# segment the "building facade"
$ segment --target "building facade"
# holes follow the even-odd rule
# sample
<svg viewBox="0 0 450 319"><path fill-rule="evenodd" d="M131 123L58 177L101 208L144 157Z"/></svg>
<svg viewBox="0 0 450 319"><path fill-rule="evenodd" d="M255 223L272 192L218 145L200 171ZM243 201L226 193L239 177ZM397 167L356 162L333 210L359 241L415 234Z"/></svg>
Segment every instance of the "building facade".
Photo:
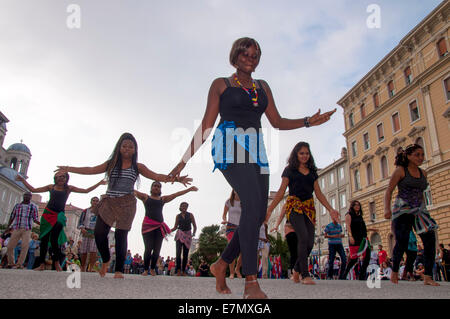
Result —
<svg viewBox="0 0 450 319"><path fill-rule="evenodd" d="M348 172L347 148L343 148L341 152L341 158L328 166L318 171L318 182L321 190L332 207L340 212L341 219L340 223L346 236L343 240L344 247L348 247L348 241L345 222L345 215L349 208L350 188ZM316 209L316 237L314 249L315 252L320 252L321 256L328 254L328 239L324 238L324 229L328 224L332 222L330 215L324 206L322 205L314 194L315 205Z"/></svg>
<svg viewBox="0 0 450 319"><path fill-rule="evenodd" d="M337 103L344 109L345 125L345 136L347 144L351 192L351 198L361 202L365 220L369 228L374 228L378 231L368 234L373 246L381 242L391 256L394 243L394 237L390 228L390 221L384 219L384 196L390 177L395 169L394 160L399 148L414 143L424 146L426 160L422 167L428 174L429 187L424 194L428 209L439 225L438 236L439 243L450 244L450 181L447 177L450 173L450 67L448 51L449 46L449 21L450 1L444 1L401 40L399 44L390 52L342 98Z"/></svg>
<svg viewBox="0 0 450 319"><path fill-rule="evenodd" d="M27 173L31 157L31 153L28 147L22 143L17 143L13 144L6 149L3 146L7 131L6 125L9 121L4 114L0 111L0 224L8 224L10 215L15 204L20 203L23 199L23 194L26 190L26 189L22 182L15 181L16 176L20 173L22 176L27 177Z"/></svg>

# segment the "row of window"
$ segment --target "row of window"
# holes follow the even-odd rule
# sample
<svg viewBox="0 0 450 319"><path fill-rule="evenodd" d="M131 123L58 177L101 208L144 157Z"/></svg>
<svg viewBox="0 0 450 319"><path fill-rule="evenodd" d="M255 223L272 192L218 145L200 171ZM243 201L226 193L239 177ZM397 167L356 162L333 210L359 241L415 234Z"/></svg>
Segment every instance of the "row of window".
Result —
<svg viewBox="0 0 450 319"><path fill-rule="evenodd" d="M415 100L409 104L409 108L410 116L411 123L413 123L420 119L420 114L418 105L416 100ZM401 124L399 112L397 111L391 115L391 119L393 135L394 134L401 130ZM376 128L377 136L377 142L381 142L385 140L384 130L384 126L382 122L377 124ZM365 132L363 135L363 141L364 151L369 150L371 146L370 141L369 133ZM357 144L356 140L351 143L352 156L355 157L358 155L357 148Z"/></svg>
<svg viewBox="0 0 450 319"><path fill-rule="evenodd" d="M445 57L448 53L446 42L446 38L441 38L437 43L439 57ZM406 86L411 85L413 78L412 71L410 66L407 66L403 71ZM387 89L389 97L390 98L394 97L396 93L394 84L394 80L390 80L387 85ZM380 101L378 92L373 94L372 99L375 110L380 106ZM363 103L360 107L361 120L365 118L367 114L366 109L366 105ZM450 100L449 77L445 81L445 88L446 92L447 100ZM354 127L355 123L354 115L353 112L349 114L349 120L350 128Z"/></svg>
<svg viewBox="0 0 450 319"><path fill-rule="evenodd" d="M343 166L340 166L338 170L338 174L337 174L340 181L344 180L345 176L345 170ZM335 184L335 174L336 173L332 172L328 175L329 177L328 181L329 181L328 185L331 186ZM326 189L325 188L325 181L326 177L324 176L325 177L321 178L320 177L319 184L322 190Z"/></svg>
<svg viewBox="0 0 450 319"><path fill-rule="evenodd" d="M338 204L337 206L336 197L334 196L330 197L329 202L333 209L339 210L340 209L345 209L347 206L347 197L345 192L339 194L339 206ZM326 215L327 213L326 207L320 204L321 208L321 213L322 215Z"/></svg>

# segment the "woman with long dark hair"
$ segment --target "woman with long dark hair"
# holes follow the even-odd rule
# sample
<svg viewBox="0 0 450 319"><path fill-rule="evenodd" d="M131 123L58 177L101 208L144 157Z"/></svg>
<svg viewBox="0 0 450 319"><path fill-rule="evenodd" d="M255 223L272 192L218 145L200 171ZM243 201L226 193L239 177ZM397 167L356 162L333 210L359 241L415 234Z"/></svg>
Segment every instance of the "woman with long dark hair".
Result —
<svg viewBox="0 0 450 319"><path fill-rule="evenodd" d="M95 189L101 185L107 184L103 179L94 185L86 189L79 188L68 184L70 175L66 172L57 172L54 176L54 183L46 186L35 188L28 183L21 175L17 175L16 179L21 182L33 193L38 193L49 192L50 198L42 214L40 224L40 255L35 264L40 266L34 269L40 271L45 270L45 258L47 253L49 241L51 244L51 258L55 265L56 271L63 271L60 265L61 253L60 246L67 242L67 238L63 229L66 225L65 206L68 198L71 192L80 193L88 193Z"/></svg>
<svg viewBox="0 0 450 319"><path fill-rule="evenodd" d="M349 238L349 254L348 258L349 260L343 277L346 278L349 272L358 261L361 256L364 258L359 273L359 280L366 280L367 269L369 265L371 253L371 247L370 242L367 236L367 231L372 231L376 233L377 229L367 229L363 216L362 206L360 202L356 200L352 200L350 207L345 217L346 226Z"/></svg>
<svg viewBox="0 0 450 319"><path fill-rule="evenodd" d="M235 232L233 237L220 258L211 267L211 271L216 278L216 289L219 293L230 294L230 290L226 283L226 272L228 265L242 253L242 270L246 278L244 293L244 298L267 298L257 282L257 251L259 230L264 220L267 208L269 188L269 178L268 163L264 145L260 119L265 113L272 126L281 130L289 130L305 127L319 125L327 121L336 110L322 114L318 112L312 116L294 120L282 118L278 112L269 86L264 80L253 80L252 75L259 63L261 55L261 49L256 40L249 38L240 38L234 42L230 54L230 64L237 69L231 77L215 79L210 87L206 109L203 119L182 159L171 172L174 176L179 175L188 161L196 152L208 137L220 112L221 119L215 131L212 143L212 153L215 167L220 170L231 187L238 193L242 203L242 212L239 226Z"/></svg>
<svg viewBox="0 0 450 319"><path fill-rule="evenodd" d="M230 242L236 230L239 225L241 214L241 204L239 196L233 189L230 196L230 197L225 203L223 214L222 218L223 218L222 224L226 225L226 235L228 242ZM233 260L233 262L229 264L230 275L229 279L233 279L235 275L239 278L243 278L240 270L242 263L242 258L241 253L237 260Z"/></svg>
<svg viewBox="0 0 450 319"><path fill-rule="evenodd" d="M386 219L392 219L392 229L394 230L396 243L393 250L393 270L391 278L391 282L398 284L398 274L400 263L404 253L408 250L408 244L411 230L414 228L416 234L420 236L424 246L424 256L425 262L424 285L440 286L432 278L436 249L435 245L437 224L427 211L423 193L428 186L427 173L418 167L424 162L424 151L421 145L416 144L412 144L403 149L398 153L395 159L395 164L396 168L390 180L384 199L385 209L384 215ZM393 206L391 210L391 205L392 193L398 185L398 193Z"/></svg>
<svg viewBox="0 0 450 319"><path fill-rule="evenodd" d="M289 195L286 201L286 209L287 219L291 224L294 229L297 236L297 260L294 267L294 282L300 282L299 274L301 274L301 283L311 285L315 284L310 275L308 269L308 258L314 245L316 214L314 203L313 193L329 212L333 220L339 220L339 212L334 209L327 201L320 188L318 181L317 169L308 143L304 142L299 142L293 149L288 160L288 164L282 174L282 183L273 201L267 210L266 222L268 221L274 209L283 198L287 187L289 187Z"/></svg>
<svg viewBox="0 0 450 319"><path fill-rule="evenodd" d="M106 194L95 208L95 211L98 215L94 233L97 247L102 258L103 263L99 273L101 277L105 277L110 261L110 253L108 239L108 235L112 226L115 226L115 248L116 256L115 273L114 278L124 278L123 275L124 264L127 251L127 237L132 225L136 211L136 199L134 193L134 185L140 175L152 180L164 182L176 181L185 185L190 183L191 179L184 176L174 179L166 175L156 173L147 168L144 164L138 163L138 146L136 140L132 134L124 132L118 140L110 157L107 161L97 166L91 167L81 167L59 166L58 172L69 172L87 175L106 173L106 177L108 181L108 186Z"/></svg>

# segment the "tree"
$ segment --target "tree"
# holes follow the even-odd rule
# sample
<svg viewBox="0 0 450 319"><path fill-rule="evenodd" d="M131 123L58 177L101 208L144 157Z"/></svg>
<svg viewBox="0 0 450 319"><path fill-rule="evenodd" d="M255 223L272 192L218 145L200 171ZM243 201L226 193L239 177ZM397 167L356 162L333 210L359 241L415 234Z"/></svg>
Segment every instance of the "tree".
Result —
<svg viewBox="0 0 450 319"><path fill-rule="evenodd" d="M281 260L283 276L287 278L287 270L289 267L289 259L290 257L289 248L287 244L287 241L282 238L280 233L277 233L276 238L274 236L270 235L268 237L270 244L271 248L270 249L270 255L276 256L280 255L281 256Z"/></svg>
<svg viewBox="0 0 450 319"><path fill-rule="evenodd" d="M210 265L216 261L225 248L227 244L226 238L222 237L219 233L220 225L211 225L203 228L199 237L199 248L191 257L195 269L198 269L201 259L203 259Z"/></svg>

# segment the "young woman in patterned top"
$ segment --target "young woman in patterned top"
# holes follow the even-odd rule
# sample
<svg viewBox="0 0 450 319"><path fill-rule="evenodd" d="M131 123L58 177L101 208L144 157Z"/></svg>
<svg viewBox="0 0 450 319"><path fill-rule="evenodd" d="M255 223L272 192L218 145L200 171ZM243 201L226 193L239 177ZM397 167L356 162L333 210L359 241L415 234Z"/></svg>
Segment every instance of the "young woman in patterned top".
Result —
<svg viewBox="0 0 450 319"><path fill-rule="evenodd" d="M396 168L391 178L385 194L385 211L384 215L386 219L392 219L392 228L394 231L396 243L393 252L393 269L391 277L391 282L398 284L399 279L398 274L400 263L403 255L408 249L408 245L411 231L414 227L415 232L421 237L424 247L425 270L424 285L440 286L432 278L436 250L435 243L436 239L435 230L437 227L436 223L430 215L426 208L426 203L424 199L424 192L428 186L427 173L418 167L424 162L424 150L419 144L411 144L397 154L395 161ZM398 193L391 211L391 200L393 191L398 185Z"/></svg>
<svg viewBox="0 0 450 319"><path fill-rule="evenodd" d="M163 174L158 174L147 168L144 164L138 163L138 148L137 143L133 135L129 133L124 133L119 139L110 158L105 162L97 166L91 167L80 167L58 166L60 172L69 172L88 175L105 173L108 180L108 188L106 194L95 208L98 215L94 233L97 247L103 260L103 264L99 273L101 277L105 277L110 261L110 253L108 241L108 235L112 226L115 226L115 245L116 256L115 273L114 278L123 278L124 264L127 251L127 241L128 233L131 228L136 211L136 199L134 193L134 186L136 181L140 175L153 180L163 182L169 182L174 181L179 182L185 185L192 181L187 175L175 179Z"/></svg>

